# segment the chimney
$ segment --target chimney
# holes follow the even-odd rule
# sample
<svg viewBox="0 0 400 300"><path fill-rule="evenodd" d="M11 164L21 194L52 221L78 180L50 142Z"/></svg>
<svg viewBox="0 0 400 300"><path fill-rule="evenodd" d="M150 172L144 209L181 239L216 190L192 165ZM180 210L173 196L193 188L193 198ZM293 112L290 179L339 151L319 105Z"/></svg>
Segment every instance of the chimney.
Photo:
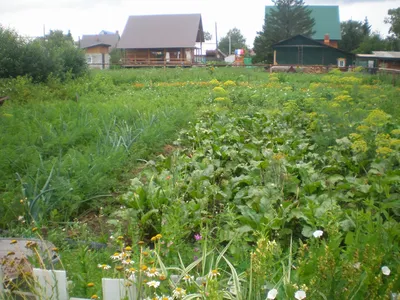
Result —
<svg viewBox="0 0 400 300"><path fill-rule="evenodd" d="M330 41L329 34L325 34L324 37L324 44L329 45L330 45Z"/></svg>

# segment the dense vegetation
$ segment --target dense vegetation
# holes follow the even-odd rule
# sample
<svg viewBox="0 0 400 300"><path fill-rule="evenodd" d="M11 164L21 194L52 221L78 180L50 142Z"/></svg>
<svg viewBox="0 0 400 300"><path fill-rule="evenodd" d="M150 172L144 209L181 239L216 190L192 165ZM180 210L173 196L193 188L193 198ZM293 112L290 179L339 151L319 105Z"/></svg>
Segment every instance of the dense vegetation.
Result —
<svg viewBox="0 0 400 300"><path fill-rule="evenodd" d="M167 70L131 70L100 72L82 79L36 85L23 78L1 82L0 89L7 89L13 98L0 109L0 123L5 132L0 141L3 153L0 163L0 179L3 183L1 211L3 227L7 224L11 234L46 237L58 246L63 263L72 282L71 295L82 297L101 294L101 277L135 277L142 296L194 294L186 299L266 299L303 299L304 294L310 299L389 299L391 292L400 292L399 265L400 209L398 198L400 183L399 161L400 133L400 108L397 104L399 88L385 83L381 77L335 71L325 75L288 74L270 74L254 69L193 69ZM107 244L107 248L95 251L78 243L90 241ZM35 218L34 225L21 221ZM96 197L106 194L113 195L109 198ZM128 262L131 268L121 267Z"/></svg>
<svg viewBox="0 0 400 300"><path fill-rule="evenodd" d="M15 78L18 76L29 76L33 81L38 82L46 81L49 77L63 79L80 76L86 72L87 68L85 56L82 50L76 47L70 33L64 35L62 31L52 31L46 36L33 39L24 38L12 29L5 28L0 23L0 78Z"/></svg>

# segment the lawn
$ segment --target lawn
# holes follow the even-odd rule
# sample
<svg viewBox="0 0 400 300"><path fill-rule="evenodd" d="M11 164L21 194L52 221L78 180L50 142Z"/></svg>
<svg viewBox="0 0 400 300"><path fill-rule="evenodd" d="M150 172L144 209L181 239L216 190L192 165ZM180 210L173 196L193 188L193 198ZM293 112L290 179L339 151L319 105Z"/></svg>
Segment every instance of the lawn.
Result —
<svg viewBox="0 0 400 300"><path fill-rule="evenodd" d="M10 94L12 99L0 108L1 145L0 170L1 189L0 226L8 230L7 235L36 236L50 240L58 247L63 267L73 283L69 294L78 297L101 296L101 277L134 278L142 298L166 295L191 299L276 299L301 299L306 294L307 299L385 299L400 291L399 219L400 215L400 159L399 88L386 83L383 78L357 73L342 73L334 71L324 75L296 74L269 74L260 69L216 68L159 69L94 72L86 77L61 83L56 80L36 86L24 78L0 82L0 94Z"/></svg>

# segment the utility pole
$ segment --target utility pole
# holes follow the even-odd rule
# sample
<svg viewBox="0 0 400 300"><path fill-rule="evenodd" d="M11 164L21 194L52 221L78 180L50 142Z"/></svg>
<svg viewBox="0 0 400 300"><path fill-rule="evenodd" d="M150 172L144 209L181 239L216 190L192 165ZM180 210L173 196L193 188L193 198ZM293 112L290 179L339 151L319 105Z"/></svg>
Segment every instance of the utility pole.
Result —
<svg viewBox="0 0 400 300"><path fill-rule="evenodd" d="M229 51L228 55L231 55L231 51L232 53L231 48L231 36L229 33Z"/></svg>
<svg viewBox="0 0 400 300"><path fill-rule="evenodd" d="M218 45L217 30L217 22L215 22L215 31L216 45L216 50L218 50Z"/></svg>

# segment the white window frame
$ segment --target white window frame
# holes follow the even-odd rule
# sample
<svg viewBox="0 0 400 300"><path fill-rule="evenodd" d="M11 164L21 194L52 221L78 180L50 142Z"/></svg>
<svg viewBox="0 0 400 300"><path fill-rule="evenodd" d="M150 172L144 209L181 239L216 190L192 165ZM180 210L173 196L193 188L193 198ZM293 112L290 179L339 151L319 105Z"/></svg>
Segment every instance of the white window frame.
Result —
<svg viewBox="0 0 400 300"><path fill-rule="evenodd" d="M86 56L86 60L87 64L92 64L93 63L93 59L92 56Z"/></svg>
<svg viewBox="0 0 400 300"><path fill-rule="evenodd" d="M339 58L338 61L338 67L341 68L347 67L346 66L346 59Z"/></svg>

